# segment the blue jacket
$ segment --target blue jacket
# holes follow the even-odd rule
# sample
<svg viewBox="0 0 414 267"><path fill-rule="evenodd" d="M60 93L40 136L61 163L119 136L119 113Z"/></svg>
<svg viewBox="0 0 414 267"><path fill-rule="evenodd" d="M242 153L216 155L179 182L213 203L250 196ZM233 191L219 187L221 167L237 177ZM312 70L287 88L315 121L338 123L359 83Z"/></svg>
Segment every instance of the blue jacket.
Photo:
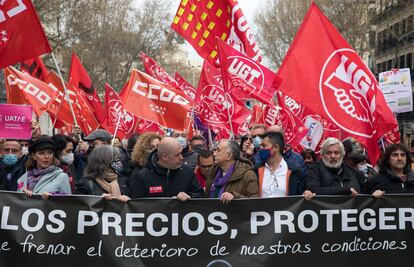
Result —
<svg viewBox="0 0 414 267"><path fill-rule="evenodd" d="M47 173L41 177L39 181L33 189L33 193L42 193L46 192L54 194L62 194L71 195L71 188L69 182L69 178L67 174L60 168L56 167L55 169ZM27 189L27 177L28 171L23 176L19 178L18 183L18 192L23 192L24 189Z"/></svg>
<svg viewBox="0 0 414 267"><path fill-rule="evenodd" d="M26 172L24 164L26 159L20 158L14 165L10 166L4 164L1 160L0 165L0 190L13 191L17 191L17 182L20 177Z"/></svg>

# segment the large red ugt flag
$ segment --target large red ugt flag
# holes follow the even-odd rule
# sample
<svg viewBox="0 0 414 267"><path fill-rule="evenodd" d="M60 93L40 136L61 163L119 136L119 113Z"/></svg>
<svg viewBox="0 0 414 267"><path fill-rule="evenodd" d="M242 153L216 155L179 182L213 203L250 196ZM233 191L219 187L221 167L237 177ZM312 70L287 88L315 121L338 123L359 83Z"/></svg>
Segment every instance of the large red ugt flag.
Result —
<svg viewBox="0 0 414 267"><path fill-rule="evenodd" d="M396 127L396 121L390 109L386 103L383 95L374 76L358 55L319 9L316 4L312 3L296 36L278 72L283 81L279 89L285 94L291 97L312 111L330 121L362 143L367 149L371 161L374 165L379 157L378 140L387 132Z"/></svg>
<svg viewBox="0 0 414 267"><path fill-rule="evenodd" d="M30 0L10 0L6 1L1 1L0 12L0 69L38 56L44 54L52 52L48 42L48 41L32 4Z"/></svg>

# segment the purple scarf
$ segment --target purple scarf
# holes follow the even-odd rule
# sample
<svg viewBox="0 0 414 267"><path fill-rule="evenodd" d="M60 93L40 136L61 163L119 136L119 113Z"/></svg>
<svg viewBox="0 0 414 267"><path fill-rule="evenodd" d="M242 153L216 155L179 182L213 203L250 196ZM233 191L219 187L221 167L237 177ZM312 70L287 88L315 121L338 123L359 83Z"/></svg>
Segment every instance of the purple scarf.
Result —
<svg viewBox="0 0 414 267"><path fill-rule="evenodd" d="M48 173L54 171L57 167L53 165L50 165L50 166L44 169L40 169L34 168L28 171L27 178L27 188L28 190L33 191L34 188L43 176Z"/></svg>
<svg viewBox="0 0 414 267"><path fill-rule="evenodd" d="M218 188L220 188L220 190L217 196L219 199L224 192L225 187L227 184L234 170L235 165L233 164L228 170L226 174L224 176L220 167L215 177L212 185L210 189L210 198L215 198L215 193Z"/></svg>

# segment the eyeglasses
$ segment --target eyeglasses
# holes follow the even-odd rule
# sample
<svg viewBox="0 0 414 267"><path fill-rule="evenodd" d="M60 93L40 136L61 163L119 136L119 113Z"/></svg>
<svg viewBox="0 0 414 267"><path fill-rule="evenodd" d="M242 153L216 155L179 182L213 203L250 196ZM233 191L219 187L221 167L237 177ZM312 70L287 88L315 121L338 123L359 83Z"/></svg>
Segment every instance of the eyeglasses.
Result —
<svg viewBox="0 0 414 267"><path fill-rule="evenodd" d="M259 134L257 135L252 135L251 138L255 138L258 137L263 138L263 135Z"/></svg>

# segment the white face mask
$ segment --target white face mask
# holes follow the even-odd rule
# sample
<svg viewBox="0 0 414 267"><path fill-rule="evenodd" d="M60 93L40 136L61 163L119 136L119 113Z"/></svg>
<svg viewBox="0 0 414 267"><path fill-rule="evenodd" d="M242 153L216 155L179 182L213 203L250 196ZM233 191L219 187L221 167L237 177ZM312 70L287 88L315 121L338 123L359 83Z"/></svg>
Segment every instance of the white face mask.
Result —
<svg viewBox="0 0 414 267"><path fill-rule="evenodd" d="M69 165L71 165L73 163L74 159L74 153L70 153L68 154L62 155L61 159L62 163Z"/></svg>
<svg viewBox="0 0 414 267"><path fill-rule="evenodd" d="M186 138L185 138L181 136L177 137L176 139L183 149L187 146L187 142Z"/></svg>
<svg viewBox="0 0 414 267"><path fill-rule="evenodd" d="M22 155L28 155L29 151L28 152L28 147L24 146L22 148Z"/></svg>

